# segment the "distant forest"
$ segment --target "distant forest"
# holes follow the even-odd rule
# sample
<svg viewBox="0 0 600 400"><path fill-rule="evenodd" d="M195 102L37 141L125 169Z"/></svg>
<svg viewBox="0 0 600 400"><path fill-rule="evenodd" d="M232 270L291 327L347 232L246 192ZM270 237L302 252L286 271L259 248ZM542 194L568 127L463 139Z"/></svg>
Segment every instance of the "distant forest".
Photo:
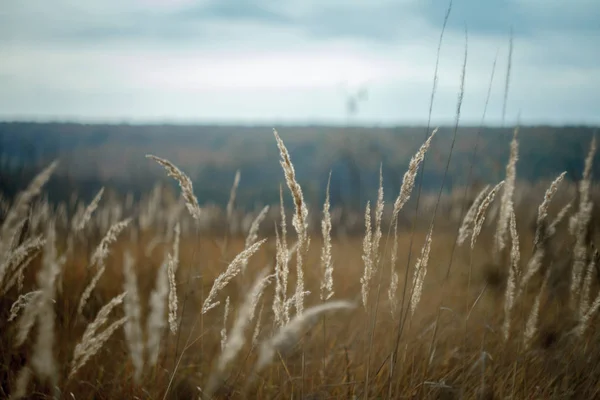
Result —
<svg viewBox="0 0 600 400"><path fill-rule="evenodd" d="M98 125L65 123L0 123L0 193L9 198L25 186L34 174L54 159L59 159L60 167L47 189L51 200L67 200L73 192L86 199L91 198L102 185L124 194L130 192L137 196L147 192L158 182L173 185L159 166L144 157L148 153L169 159L192 178L197 196L201 203L226 204L236 170L242 171L237 203L247 208L278 201L279 185L284 182L271 126ZM387 196L390 200L396 196L409 160L426 138L425 127L373 127L281 126L276 128L289 149L296 172L309 203L322 202L330 170L332 204L353 208L361 207L376 194L381 164ZM519 128L520 152L517 167L519 180L530 182L552 179L560 172L567 171L568 179L575 180L581 176L584 158L591 139L597 128L581 126L529 126ZM471 183L492 183L503 178L513 128L484 128L478 136L478 127L461 127L458 131L445 188L449 190L466 183L474 148L477 144ZM439 189L452 143L453 127L441 127L426 158L422 188L427 191ZM600 176L600 162L596 161L594 175Z"/></svg>

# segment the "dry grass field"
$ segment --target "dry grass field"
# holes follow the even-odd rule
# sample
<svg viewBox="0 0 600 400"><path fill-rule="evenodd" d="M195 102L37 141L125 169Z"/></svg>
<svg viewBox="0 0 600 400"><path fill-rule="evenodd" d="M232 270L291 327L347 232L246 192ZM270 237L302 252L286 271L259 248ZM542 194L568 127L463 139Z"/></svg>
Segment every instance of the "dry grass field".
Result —
<svg viewBox="0 0 600 400"><path fill-rule="evenodd" d="M0 397L96 399L283 398L437 398L441 399L566 398L597 398L600 394L600 339L596 314L600 306L598 254L594 247L593 190L590 174L596 139L582 159L583 180L564 183L562 174L541 193L524 197L517 185L518 136L515 132L504 183L492 183L479 194L471 193L455 223L437 208L422 210L416 221L414 204L408 198L418 196L418 173L433 134L412 159L395 203L383 204L384 183L367 206L362 236L335 234L327 201L321 210L307 210L287 149L276 133L286 183L281 194L295 205L287 209L275 206L244 218L253 221L241 235L200 229L201 216L211 212L197 203L191 183L182 171L164 159L155 158L181 186L181 198L155 192L140 200L108 201L101 192L90 205L76 200L53 207L41 195L54 166L42 171L13 202L2 201L2 227L0 233ZM230 225L235 215L235 183L225 218ZM399 218L420 222L397 229ZM308 212L321 223L309 225Z"/></svg>

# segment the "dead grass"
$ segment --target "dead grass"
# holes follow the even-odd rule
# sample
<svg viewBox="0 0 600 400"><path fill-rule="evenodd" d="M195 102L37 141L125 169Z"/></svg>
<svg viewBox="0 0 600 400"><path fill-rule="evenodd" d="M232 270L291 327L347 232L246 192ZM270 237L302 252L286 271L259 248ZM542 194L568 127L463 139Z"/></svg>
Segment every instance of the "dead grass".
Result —
<svg viewBox="0 0 600 400"><path fill-rule="evenodd" d="M560 294L560 287L553 287L542 301L540 330L530 351L522 352L522 334L528 309L536 293L533 289L516 305L511 340L506 344L501 340L503 278L492 278L490 270L507 271L489 257L488 249L493 242L490 232L484 233L473 255L473 277L470 297L466 296L469 261L468 250L457 250L449 279L445 282L446 270L454 236L452 232L436 232L421 302L402 339L398 368L393 385L396 397L457 398L503 398L510 395L520 398L592 398L598 394L600 369L595 361L600 354L599 337L594 324L582 340L574 340L568 333L573 323L565 309L568 300ZM203 387L220 351L221 310L211 310L200 320L201 305L215 278L244 246L244 238L233 238L224 253L217 237L182 237L177 281L182 311L181 333L176 336L164 336L158 366L144 374L141 384L134 384L132 366L122 330L113 335L99 353L71 379L60 383L63 396L73 394L76 399L111 398L188 398L199 395L198 387ZM242 396L242 390L250 398L289 398L302 392L310 398L345 398L365 395L363 381L366 368L367 329L370 317L362 307L349 314L329 317L307 333L296 347L266 370L247 388L258 352L247 344L218 395L224 398ZM106 262L107 269L80 317L76 311L79 298L91 276L86 264L90 254L84 250L75 252L63 268L62 287L56 298L57 339L55 351L60 367L59 376L67 376L70 357L85 328L101 307L121 291L123 282L122 255L126 250L135 257L143 317L147 315L148 298L164 253L170 250L169 244L158 245L147 258L144 249L155 233L145 232L135 241L121 239L112 248ZM337 299L355 299L360 290L361 262L361 237L333 241L332 254L336 267L333 274ZM390 317L386 298L382 297L380 307L386 310L377 320L371 357L371 373L368 398L377 398L385 395L387 383L387 362L394 343L397 321ZM17 350L13 348L14 328L6 323L1 335L2 361L0 395L8 397L18 372L30 355L30 341ZM228 286L218 297L223 300L229 295L234 310L239 306L251 278L266 265L275 263L275 245L270 241L249 262L248 273ZM313 237L305 266L306 287L314 292L307 298L307 307L320 303L318 292L320 281L320 238ZM5 322L11 305L18 295L16 290L1 298L0 317ZM399 236L399 265L404 265L411 235L402 232ZM270 307L266 304L261 337L267 337L273 329ZM41 260L35 260L28 270L25 285L26 291L34 287L34 274ZM523 255L531 254L532 235L522 232ZM52 393L43 384L35 383L30 387L31 393ZM419 231L413 244L417 250L425 240L425 231ZM272 299L274 287L268 287L264 299ZM437 329L433 326L439 309L440 315ZM402 266L400 288L404 276Z"/></svg>

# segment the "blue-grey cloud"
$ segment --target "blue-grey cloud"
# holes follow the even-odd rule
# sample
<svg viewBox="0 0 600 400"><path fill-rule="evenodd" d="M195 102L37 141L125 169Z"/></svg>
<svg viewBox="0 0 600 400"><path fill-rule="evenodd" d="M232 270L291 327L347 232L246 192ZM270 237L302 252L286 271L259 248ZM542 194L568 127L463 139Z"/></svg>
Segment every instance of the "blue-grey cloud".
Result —
<svg viewBox="0 0 600 400"><path fill-rule="evenodd" d="M191 21L200 22L212 19L235 21L241 20L271 24L283 24L291 22L289 18L284 14L270 8L268 4L244 0L227 0L225 1L216 1L206 4L191 5L167 16L165 20L173 22L173 18Z"/></svg>
<svg viewBox="0 0 600 400"><path fill-rule="evenodd" d="M170 2L157 6L143 0L121 0L123 3L67 0L22 0L0 4L0 52L7 57L0 67L0 115L52 115L149 118L160 116L216 118L300 119L345 118L341 99L333 86L345 79L375 79L375 86L360 113L373 121L413 118L427 108L436 47L448 0L292 0L277 2L266 0L223 0ZM463 30L467 25L470 45L464 117L478 122L481 102L485 94L489 66L497 49L500 53L495 94L501 93L509 31L512 26L515 46L509 108L511 116L521 110L524 118L599 121L594 109L600 100L600 55L596 46L600 31L600 7L595 0L563 1L559 0L454 0L443 45L436 115L449 119L453 116L463 44ZM295 78L294 73L318 76L315 80ZM289 84L291 79L303 80L301 85ZM196 66L206 66L199 75L195 70ZM352 64L346 70L339 60ZM272 91L278 83L286 88Z"/></svg>
<svg viewBox="0 0 600 400"><path fill-rule="evenodd" d="M141 8L129 12L100 16L57 2L53 15L34 11L28 12L26 6L8 6L8 10L0 15L0 40L30 40L94 42L135 39L162 41L181 39L193 41L211 36L212 28L206 24L217 23L234 26L241 22L253 23L275 32L282 28L293 29L304 35L323 39L342 38L371 40L384 43L409 41L429 30L440 28L449 3L444 0L434 0L360 3L352 2L343 3L313 2L306 12L296 13L292 1L284 12L276 3L263 0L221 0L187 5L160 13ZM570 2L517 0L454 0L448 26L448 31L462 31L466 25L471 35L482 36L507 37L511 26L516 38L544 35L548 31L575 37L600 36L600 7L592 1Z"/></svg>

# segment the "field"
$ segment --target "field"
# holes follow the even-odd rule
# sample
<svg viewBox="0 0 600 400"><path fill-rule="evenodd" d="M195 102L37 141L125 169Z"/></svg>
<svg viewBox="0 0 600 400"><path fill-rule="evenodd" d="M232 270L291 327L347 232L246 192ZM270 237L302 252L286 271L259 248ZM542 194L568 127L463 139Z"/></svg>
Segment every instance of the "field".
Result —
<svg viewBox="0 0 600 400"><path fill-rule="evenodd" d="M420 194L419 173L436 138L432 134L411 159L394 202L384 203L385 181L369 198L359 235L335 225L347 225L346 217L330 206L327 190L323 207L308 209L292 163L294 157L276 133L285 180L279 202L252 213L240 213L236 206L237 180L233 185L226 209L200 206L189 178L168 160L153 157L181 187L180 194L160 187L140 199L108 197L101 191L91 203L74 197L70 201L52 205L41 194L56 165L47 166L13 201L2 200L2 228L0 234L1 338L0 396L4 398L145 399L232 398L483 398L595 398L600 396L598 357L600 353L597 313L600 306L598 253L594 246L596 220L593 205L598 194L591 177L596 139L581 160L582 179L568 182L563 173L550 182L531 187L517 184L519 137L515 131L503 180L481 188L468 187L457 196Z"/></svg>

